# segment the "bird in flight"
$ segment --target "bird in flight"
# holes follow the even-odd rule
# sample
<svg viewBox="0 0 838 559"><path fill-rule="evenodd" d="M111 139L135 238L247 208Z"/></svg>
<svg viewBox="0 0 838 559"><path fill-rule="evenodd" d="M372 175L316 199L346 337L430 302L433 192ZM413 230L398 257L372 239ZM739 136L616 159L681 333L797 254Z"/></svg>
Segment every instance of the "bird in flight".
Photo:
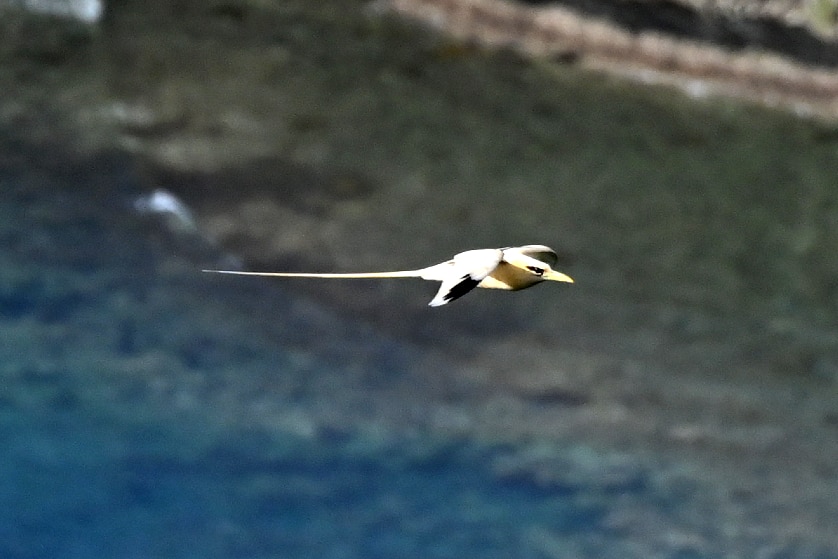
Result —
<svg viewBox="0 0 838 559"><path fill-rule="evenodd" d="M518 247L471 250L459 253L449 260L426 268L404 271L357 273L307 273L285 272L254 272L223 270L203 270L204 272L254 276L312 278L418 278L441 282L441 286L429 305L433 307L444 305L464 295L476 287L518 291L545 281L573 283L573 278L552 269L558 259L556 252L544 245L526 245Z"/></svg>

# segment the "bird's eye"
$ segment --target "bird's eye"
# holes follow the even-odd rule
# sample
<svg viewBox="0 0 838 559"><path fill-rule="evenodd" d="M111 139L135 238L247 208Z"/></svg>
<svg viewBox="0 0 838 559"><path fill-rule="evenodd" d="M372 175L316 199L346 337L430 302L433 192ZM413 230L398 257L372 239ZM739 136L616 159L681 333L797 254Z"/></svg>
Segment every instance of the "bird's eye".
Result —
<svg viewBox="0 0 838 559"><path fill-rule="evenodd" d="M542 268L537 267L533 266L527 266L527 269L533 273L538 276L542 276L545 270Z"/></svg>

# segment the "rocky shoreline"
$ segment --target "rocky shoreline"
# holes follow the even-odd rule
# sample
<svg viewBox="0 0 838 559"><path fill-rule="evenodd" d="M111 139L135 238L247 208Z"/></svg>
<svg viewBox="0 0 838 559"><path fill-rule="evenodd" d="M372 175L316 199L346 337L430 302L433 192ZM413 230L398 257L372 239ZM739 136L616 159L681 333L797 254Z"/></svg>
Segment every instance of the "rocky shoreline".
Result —
<svg viewBox="0 0 838 559"><path fill-rule="evenodd" d="M835 23L831 24L830 38L817 35L818 25L800 26L800 9L784 11L781 18L771 18L757 7L726 14L718 4L706 3L692 11L682 10L674 17L672 4L661 2L648 4L631 2L559 4L532 6L509 0L380 0L372 4L374 12L389 12L421 22L457 39L476 43L489 48L508 48L536 58L551 58L574 62L584 67L642 82L672 85L695 97L720 95L744 98L770 106L782 107L797 114L816 116L833 120L838 116L838 46L834 39Z"/></svg>

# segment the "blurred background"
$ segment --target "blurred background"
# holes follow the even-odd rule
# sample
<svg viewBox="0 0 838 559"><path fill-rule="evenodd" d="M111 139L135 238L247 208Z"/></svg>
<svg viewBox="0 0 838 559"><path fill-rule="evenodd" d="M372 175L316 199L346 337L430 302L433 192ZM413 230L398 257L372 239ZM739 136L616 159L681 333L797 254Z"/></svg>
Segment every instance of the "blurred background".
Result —
<svg viewBox="0 0 838 559"><path fill-rule="evenodd" d="M6 558L602 558L838 558L838 126L838 52L835 2L518 2L494 0L41 0L0 2L0 556ZM576 284L550 284L515 293L480 290L441 308L426 307L438 284L411 280L322 281L201 275L201 268L339 272L413 269L440 262L464 249L549 244Z"/></svg>

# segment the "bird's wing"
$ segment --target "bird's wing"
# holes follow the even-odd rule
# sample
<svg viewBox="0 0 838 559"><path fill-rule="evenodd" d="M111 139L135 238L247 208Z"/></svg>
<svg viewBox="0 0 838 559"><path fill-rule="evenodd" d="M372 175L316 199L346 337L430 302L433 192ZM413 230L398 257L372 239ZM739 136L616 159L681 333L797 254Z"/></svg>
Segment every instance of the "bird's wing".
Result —
<svg viewBox="0 0 838 559"><path fill-rule="evenodd" d="M428 279L436 279L442 282L438 292L428 305L436 307L443 305L464 295L473 289L498 266L503 257L503 251L499 249L481 249L468 251L458 254L451 260L442 264L426 269L423 278ZM426 273L432 269L433 274Z"/></svg>
<svg viewBox="0 0 838 559"><path fill-rule="evenodd" d="M510 247L503 249L504 253L504 259L512 263L519 255L537 260L552 267L556 265L558 257L555 251L548 247L543 245L527 245L518 247Z"/></svg>

